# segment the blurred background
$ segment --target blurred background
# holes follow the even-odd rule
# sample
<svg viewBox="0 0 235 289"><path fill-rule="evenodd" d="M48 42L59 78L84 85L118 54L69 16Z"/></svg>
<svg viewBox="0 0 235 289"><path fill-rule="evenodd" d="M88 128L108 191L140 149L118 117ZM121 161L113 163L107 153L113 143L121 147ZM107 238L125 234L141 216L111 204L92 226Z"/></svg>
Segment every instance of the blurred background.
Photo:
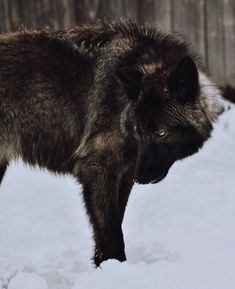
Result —
<svg viewBox="0 0 235 289"><path fill-rule="evenodd" d="M167 31L177 31L186 35L191 41L196 49L201 55L205 64L212 73L219 84L228 84L235 85L235 0L128 0L62 0L58 1L54 0L0 0L0 31L15 31L22 24L29 28L34 28L38 29L48 26L54 29L59 29L68 28L72 26L104 18L112 19L121 17L149 23L157 23L160 28Z"/></svg>

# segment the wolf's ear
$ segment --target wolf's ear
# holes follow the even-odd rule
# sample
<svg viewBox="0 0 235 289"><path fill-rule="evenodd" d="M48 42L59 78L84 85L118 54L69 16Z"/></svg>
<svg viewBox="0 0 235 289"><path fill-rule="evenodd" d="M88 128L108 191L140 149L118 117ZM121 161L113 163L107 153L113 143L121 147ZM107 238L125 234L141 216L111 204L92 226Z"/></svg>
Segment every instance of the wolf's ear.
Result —
<svg viewBox="0 0 235 289"><path fill-rule="evenodd" d="M195 101L198 94L199 88L198 71L196 66L191 57L185 56L180 61L173 72L170 76L168 80L168 86L172 96L177 98L181 103L191 102Z"/></svg>
<svg viewBox="0 0 235 289"><path fill-rule="evenodd" d="M119 81L121 81L121 82L123 86L126 91L129 98L130 99L135 101L138 100L138 99L140 92L141 81L143 76L143 73L137 69L136 68L126 67L122 67L116 72L116 76Z"/></svg>

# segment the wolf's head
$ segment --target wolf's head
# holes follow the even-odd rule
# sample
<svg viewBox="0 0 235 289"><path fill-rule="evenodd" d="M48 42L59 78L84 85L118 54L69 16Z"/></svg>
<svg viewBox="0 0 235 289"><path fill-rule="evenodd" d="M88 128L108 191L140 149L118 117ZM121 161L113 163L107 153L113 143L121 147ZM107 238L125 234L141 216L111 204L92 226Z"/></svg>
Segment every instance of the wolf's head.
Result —
<svg viewBox="0 0 235 289"><path fill-rule="evenodd" d="M135 174L136 181L143 184L148 183L156 183L163 179L167 174L170 168L175 161L186 157L196 153L210 136L212 129L212 125L224 108L219 104L220 93L208 75L204 72L202 67L182 43L173 42L166 44L162 39L151 42L150 48L143 48L135 60L131 59L130 63L128 63L128 57L117 72L118 80L123 89L124 94L130 99L129 103L127 107L124 111L121 119L122 131L137 143L137 150L138 154L136 163Z"/></svg>

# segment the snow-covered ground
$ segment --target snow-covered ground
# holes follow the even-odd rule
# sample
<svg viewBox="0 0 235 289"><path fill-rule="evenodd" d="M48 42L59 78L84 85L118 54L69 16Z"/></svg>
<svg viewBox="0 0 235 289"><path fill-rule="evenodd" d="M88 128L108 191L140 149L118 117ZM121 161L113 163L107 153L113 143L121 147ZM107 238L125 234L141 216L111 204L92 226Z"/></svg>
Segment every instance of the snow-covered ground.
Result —
<svg viewBox="0 0 235 289"><path fill-rule="evenodd" d="M157 185L135 186L129 202L123 227L128 261L123 264L113 260L103 263L102 269L94 269L90 261L92 250L91 232L86 217L78 187L72 178L54 176L49 173L23 166L21 162L11 165L3 182L0 193L0 288L19 289L143 289L235 289L235 108L222 116L214 131L213 138L207 143L199 154L175 164L166 179Z"/></svg>

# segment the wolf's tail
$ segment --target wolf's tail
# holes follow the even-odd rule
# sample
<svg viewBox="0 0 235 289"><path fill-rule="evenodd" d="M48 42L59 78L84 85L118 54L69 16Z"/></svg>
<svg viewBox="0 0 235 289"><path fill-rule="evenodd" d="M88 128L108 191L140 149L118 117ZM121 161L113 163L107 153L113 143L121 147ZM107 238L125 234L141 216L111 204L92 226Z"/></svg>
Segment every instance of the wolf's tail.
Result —
<svg viewBox="0 0 235 289"><path fill-rule="evenodd" d="M221 87L222 95L224 98L225 99L235 104L235 87L228 85Z"/></svg>

